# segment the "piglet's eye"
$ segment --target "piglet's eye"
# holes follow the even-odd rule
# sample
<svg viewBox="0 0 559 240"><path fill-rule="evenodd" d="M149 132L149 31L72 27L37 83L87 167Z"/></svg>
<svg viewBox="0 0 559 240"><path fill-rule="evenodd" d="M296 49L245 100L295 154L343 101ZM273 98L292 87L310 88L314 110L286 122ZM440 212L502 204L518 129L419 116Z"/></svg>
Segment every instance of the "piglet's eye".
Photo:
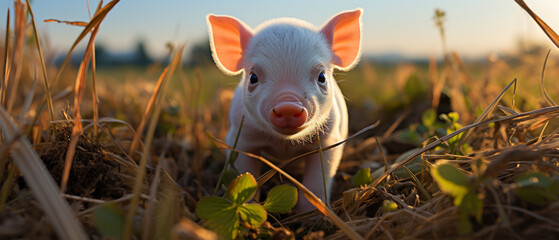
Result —
<svg viewBox="0 0 559 240"><path fill-rule="evenodd" d="M318 76L318 82L321 83L325 83L326 79L326 77L324 73L325 72L321 72Z"/></svg>
<svg viewBox="0 0 559 240"><path fill-rule="evenodd" d="M254 84L258 83L258 77L255 75L257 74L251 73L249 77L250 83L250 84Z"/></svg>

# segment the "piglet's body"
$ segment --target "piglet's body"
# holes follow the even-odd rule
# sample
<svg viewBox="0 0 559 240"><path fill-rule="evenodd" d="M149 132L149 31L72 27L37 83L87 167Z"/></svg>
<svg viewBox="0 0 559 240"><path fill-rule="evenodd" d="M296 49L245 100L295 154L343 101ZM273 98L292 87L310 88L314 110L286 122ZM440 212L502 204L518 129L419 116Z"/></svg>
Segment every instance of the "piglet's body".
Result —
<svg viewBox="0 0 559 240"><path fill-rule="evenodd" d="M361 21L362 8L353 11L343 12L333 17L322 28L317 28L308 23L295 19L277 19L268 21L253 30L240 21L232 17L224 16L208 15L208 23L212 50L215 62L221 70L228 74L244 73L235 93L230 112L231 127L225 141L232 146L243 115L245 118L237 145L237 149L276 159L285 160L316 149L318 145L317 136L323 147L339 142L346 138L348 121L346 105L342 94L333 76L333 68L348 70L356 64L360 55ZM324 193L320 154L314 154L304 158L303 184L319 197L323 198L329 193ZM325 178L328 191L331 187L333 178L340 162L343 146L323 152ZM240 153L234 165L241 172L250 172L256 176L260 175L261 163ZM310 210L314 207L300 194L298 210Z"/></svg>

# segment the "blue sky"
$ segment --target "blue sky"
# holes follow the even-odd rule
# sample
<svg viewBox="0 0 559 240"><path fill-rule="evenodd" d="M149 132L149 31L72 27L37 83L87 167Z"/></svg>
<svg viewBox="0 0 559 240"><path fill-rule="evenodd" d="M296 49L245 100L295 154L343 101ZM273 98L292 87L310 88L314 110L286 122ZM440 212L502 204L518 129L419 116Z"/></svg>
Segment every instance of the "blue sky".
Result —
<svg viewBox="0 0 559 240"><path fill-rule="evenodd" d="M447 13L446 29L449 49L458 51L461 55L477 57L496 52L509 52L514 50L520 38L544 44L550 48L554 48L527 14L520 9L513 0L413 0L367 1L348 0L344 1L312 0L259 1L255 0L243 1L220 0L210 1L176 0L121 0L109 14L101 26L97 41L116 51L131 50L139 39L145 40L150 53L157 56L164 55L166 42L191 44L207 38L205 16L209 13L235 16L253 27L268 19L279 17L297 17L319 26L337 12L360 7L364 8L363 54L375 54L396 53L411 57L424 57L441 54L441 39L432 19L436 7L443 10ZM32 4L40 33L52 49L58 52L66 52L81 30L80 27L54 23L44 23L43 20L50 18L73 21L85 21L89 18L86 0L34 0ZM559 0L526 0L529 6L553 28L559 32ZM6 9L13 10L13 2L9 0L1 0L0 5L0 30L5 32ZM93 9L97 4L98 0L89 0Z"/></svg>

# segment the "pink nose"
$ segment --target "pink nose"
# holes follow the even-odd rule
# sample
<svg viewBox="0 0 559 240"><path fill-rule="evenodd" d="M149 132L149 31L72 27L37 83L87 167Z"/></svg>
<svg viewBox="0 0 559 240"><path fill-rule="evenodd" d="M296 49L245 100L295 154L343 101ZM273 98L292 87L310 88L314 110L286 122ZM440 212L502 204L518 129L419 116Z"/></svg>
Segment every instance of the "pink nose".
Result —
<svg viewBox="0 0 559 240"><path fill-rule="evenodd" d="M292 132L292 130L301 126L306 122L308 113L306 109L298 102L281 102L276 104L270 112L270 120L273 125L278 129L283 130L287 133Z"/></svg>

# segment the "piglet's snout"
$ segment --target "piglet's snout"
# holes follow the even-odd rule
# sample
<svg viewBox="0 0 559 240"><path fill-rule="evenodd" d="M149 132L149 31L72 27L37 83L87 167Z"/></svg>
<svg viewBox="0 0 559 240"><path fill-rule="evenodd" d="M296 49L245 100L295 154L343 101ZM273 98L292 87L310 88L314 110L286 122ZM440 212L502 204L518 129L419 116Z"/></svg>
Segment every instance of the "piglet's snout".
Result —
<svg viewBox="0 0 559 240"><path fill-rule="evenodd" d="M283 99L278 100L270 112L270 121L276 129L281 133L289 135L296 133L300 131L300 127L307 121L308 113L306 109L301 102L295 99L291 98Z"/></svg>

